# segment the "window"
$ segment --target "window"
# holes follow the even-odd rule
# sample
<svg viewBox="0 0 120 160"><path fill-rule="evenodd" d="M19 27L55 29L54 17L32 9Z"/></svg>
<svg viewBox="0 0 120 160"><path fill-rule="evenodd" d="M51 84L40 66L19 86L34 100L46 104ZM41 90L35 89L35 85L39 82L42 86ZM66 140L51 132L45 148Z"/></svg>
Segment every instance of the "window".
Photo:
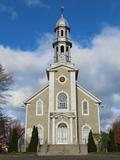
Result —
<svg viewBox="0 0 120 160"><path fill-rule="evenodd" d="M57 131L57 135L56 133L57 137L57 143L60 144L67 144L69 139L68 132L68 128L66 124L64 123L60 123L58 126Z"/></svg>
<svg viewBox="0 0 120 160"><path fill-rule="evenodd" d="M91 129L87 126L84 126L82 129L82 140L83 144L87 144L88 142L88 138L90 130Z"/></svg>
<svg viewBox="0 0 120 160"><path fill-rule="evenodd" d="M43 144L44 137L44 133L43 126L39 125L38 126L38 134L39 140L39 144Z"/></svg>
<svg viewBox="0 0 120 160"><path fill-rule="evenodd" d="M36 115L43 115L43 101L39 100L36 102Z"/></svg>
<svg viewBox="0 0 120 160"><path fill-rule="evenodd" d="M27 128L27 129L26 133L28 138L30 139L32 135L32 132L33 128Z"/></svg>
<svg viewBox="0 0 120 160"><path fill-rule="evenodd" d="M66 50L68 53L68 47L67 45Z"/></svg>
<svg viewBox="0 0 120 160"><path fill-rule="evenodd" d="M61 30L61 36L63 36L63 30Z"/></svg>
<svg viewBox="0 0 120 160"><path fill-rule="evenodd" d="M58 52L58 45L56 48L56 52Z"/></svg>
<svg viewBox="0 0 120 160"><path fill-rule="evenodd" d="M57 37L59 37L59 31L57 31Z"/></svg>
<svg viewBox="0 0 120 160"><path fill-rule="evenodd" d="M67 36L67 29L65 32L66 38Z"/></svg>
<svg viewBox="0 0 120 160"><path fill-rule="evenodd" d="M64 46L61 46L61 53L64 53Z"/></svg>
<svg viewBox="0 0 120 160"><path fill-rule="evenodd" d="M60 93L58 96L58 109L67 109L67 95L64 93Z"/></svg>
<svg viewBox="0 0 120 160"><path fill-rule="evenodd" d="M82 114L84 115L88 115L89 113L89 104L87 100L84 100L82 103Z"/></svg>

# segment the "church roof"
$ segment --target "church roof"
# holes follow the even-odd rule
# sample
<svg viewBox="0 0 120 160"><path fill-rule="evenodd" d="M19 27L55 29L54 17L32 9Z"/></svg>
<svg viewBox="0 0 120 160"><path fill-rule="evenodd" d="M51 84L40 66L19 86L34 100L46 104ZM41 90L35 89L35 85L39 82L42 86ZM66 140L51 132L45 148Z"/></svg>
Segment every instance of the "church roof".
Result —
<svg viewBox="0 0 120 160"><path fill-rule="evenodd" d="M69 25L67 21L63 16L62 14L61 17L57 22L56 24L56 28L61 26L62 27L68 27L69 29Z"/></svg>
<svg viewBox="0 0 120 160"><path fill-rule="evenodd" d="M76 81L78 76L78 72L79 70L77 68L76 69L72 63L72 66L68 64L68 65L64 63L60 63L62 64L50 65L52 66L48 69L47 70L47 76L49 80L49 71L57 71L55 70L61 67L63 67L67 68L72 71L72 70L75 71L76 71Z"/></svg>
<svg viewBox="0 0 120 160"><path fill-rule="evenodd" d="M39 88L41 89L37 91L25 100L24 101L23 103L26 104L28 104L31 99L35 97L35 96L39 94L43 91L48 88L49 85L47 84L41 88Z"/></svg>
<svg viewBox="0 0 120 160"><path fill-rule="evenodd" d="M77 88L81 90L82 92L86 94L95 101L97 101L95 102L101 104L103 102L95 96L87 90L80 85L77 84Z"/></svg>

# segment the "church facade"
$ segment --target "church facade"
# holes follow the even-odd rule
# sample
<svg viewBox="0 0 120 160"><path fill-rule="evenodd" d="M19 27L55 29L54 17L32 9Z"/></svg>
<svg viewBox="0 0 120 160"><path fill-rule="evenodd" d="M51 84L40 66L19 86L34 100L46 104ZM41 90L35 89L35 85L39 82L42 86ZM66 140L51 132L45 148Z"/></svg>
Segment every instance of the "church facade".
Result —
<svg viewBox="0 0 120 160"><path fill-rule="evenodd" d="M48 84L40 89L39 91L27 99L24 103L26 108L25 136L26 144L26 148L29 143L31 138L33 126L37 126L39 135L39 142L41 146L41 150L39 147L39 152L47 152L53 154L61 153L61 154L65 153L67 154L87 153L86 145L88 141L89 130L92 130L96 143L97 143L96 137L100 134L100 117L99 112L101 101L81 86L77 84L78 70L75 66L71 61L71 53L72 43L69 37L70 32L70 28L68 23L62 14L60 18L57 22L55 29L56 37L53 43L54 53L54 62L47 70ZM45 151L45 146L47 146L47 151Z"/></svg>

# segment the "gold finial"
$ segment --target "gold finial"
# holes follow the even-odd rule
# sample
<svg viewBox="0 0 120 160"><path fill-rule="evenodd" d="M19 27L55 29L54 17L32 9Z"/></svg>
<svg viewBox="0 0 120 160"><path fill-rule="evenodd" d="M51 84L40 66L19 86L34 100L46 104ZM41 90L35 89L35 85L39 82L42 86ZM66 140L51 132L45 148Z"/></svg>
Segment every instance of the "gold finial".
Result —
<svg viewBox="0 0 120 160"><path fill-rule="evenodd" d="M61 16L63 16L64 8L64 6L61 6L60 10L61 12Z"/></svg>

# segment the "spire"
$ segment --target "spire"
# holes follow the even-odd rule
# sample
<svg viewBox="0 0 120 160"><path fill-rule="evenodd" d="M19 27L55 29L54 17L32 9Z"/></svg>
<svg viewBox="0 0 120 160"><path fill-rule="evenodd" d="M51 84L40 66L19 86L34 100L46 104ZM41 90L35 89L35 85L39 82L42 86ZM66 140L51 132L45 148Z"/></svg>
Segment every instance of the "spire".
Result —
<svg viewBox="0 0 120 160"><path fill-rule="evenodd" d="M54 63L71 63L71 56L70 53L71 55L70 51L72 46L72 44L69 38L70 28L68 23L66 19L63 17L64 7L61 7L61 16L59 20L57 21L55 29L56 35L56 37L53 43L54 53Z"/></svg>

